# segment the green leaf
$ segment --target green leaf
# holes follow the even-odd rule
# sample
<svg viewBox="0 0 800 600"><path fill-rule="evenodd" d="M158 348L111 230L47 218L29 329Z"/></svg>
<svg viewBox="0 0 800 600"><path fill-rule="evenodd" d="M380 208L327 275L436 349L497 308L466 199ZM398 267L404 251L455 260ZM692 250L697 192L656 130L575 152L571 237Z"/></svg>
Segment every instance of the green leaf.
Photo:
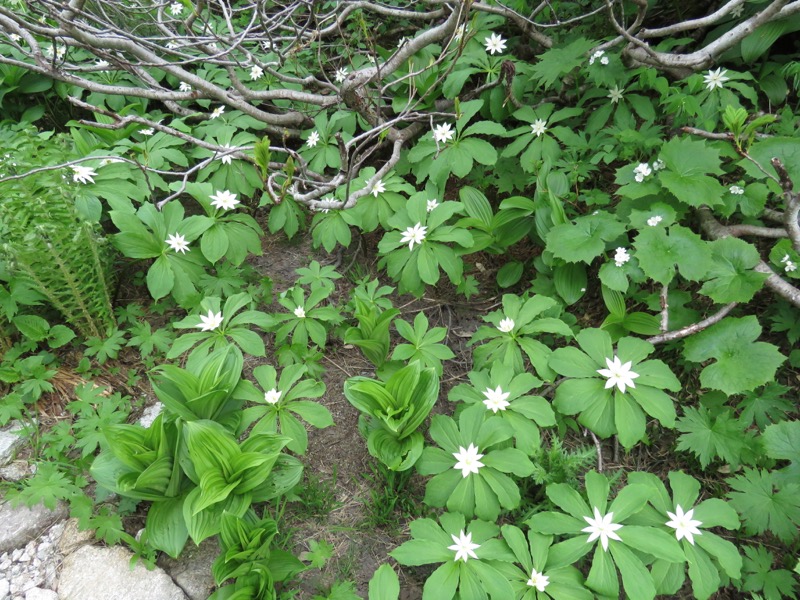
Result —
<svg viewBox="0 0 800 600"><path fill-rule="evenodd" d="M733 491L727 493L731 503L741 516L747 533L752 534L759 534L770 531L783 541L788 542L797 538L800 524L800 486L793 484L787 485L777 492L774 489L774 474L768 471L746 468L744 474L728 479L729 484Z"/></svg>
<svg viewBox="0 0 800 600"><path fill-rule="evenodd" d="M677 429L682 432L677 446L677 450L688 450L695 454L704 468L717 456L734 465L738 465L746 443L743 426L727 411L713 419L707 408L701 406L697 409L690 407L684 408L684 417L678 418Z"/></svg>
<svg viewBox="0 0 800 600"><path fill-rule="evenodd" d="M676 225L668 230L660 227L650 227L643 229L635 239L633 244L637 251L636 256L640 266L647 276L662 284L667 284L675 277L676 267L685 278L696 281L704 277L712 263L710 246L696 234L684 227Z"/></svg>
<svg viewBox="0 0 800 600"><path fill-rule="evenodd" d="M400 588L398 576L392 567L387 564L382 564L375 572L369 583L369 600L397 600L400 593Z"/></svg>
<svg viewBox="0 0 800 600"><path fill-rule="evenodd" d="M229 243L228 236L221 224L217 223L205 231L201 239L201 250L206 259L213 264L217 262L224 256L228 249Z"/></svg>
<svg viewBox="0 0 800 600"><path fill-rule="evenodd" d="M556 257L572 263L579 262L591 263L593 259L604 252L606 242L614 240L625 232L625 226L609 213L597 213L599 214L576 218L574 222L556 226L551 229L546 238L548 248Z"/></svg>
<svg viewBox="0 0 800 600"><path fill-rule="evenodd" d="M780 423L771 425L764 430L762 438L765 450L768 456L775 459L783 459L795 461L800 461L800 421L785 421Z"/></svg>
<svg viewBox="0 0 800 600"><path fill-rule="evenodd" d="M687 137L682 138L674 137L663 146L660 155L667 168L659 172L659 177L663 185L668 189L680 200L692 206L698 206L705 204L713 206L719 202L725 190L716 177L710 177L706 174L721 175L719 151L713 148L704 140L694 140Z"/></svg>
<svg viewBox="0 0 800 600"><path fill-rule="evenodd" d="M35 342L43 341L47 335L50 329L50 325L44 318L34 315L17 315L12 321L17 329L26 337Z"/></svg>
<svg viewBox="0 0 800 600"><path fill-rule="evenodd" d="M762 286L768 274L752 271L761 259L759 253L753 245L736 238L730 237L712 242L713 258L712 266L706 276L709 280L700 288L700 293L708 296L718 303L743 302L749 302Z"/></svg>
<svg viewBox="0 0 800 600"><path fill-rule="evenodd" d="M761 333L761 328L756 317L751 315L743 318L727 318L690 338L685 342L684 355L687 360L699 363L712 359L717 360L703 369L700 376L700 381L704 387L721 390L729 395L737 394L752 390L773 380L778 367L784 362L785 358L774 345L755 341Z"/></svg>
<svg viewBox="0 0 800 600"><path fill-rule="evenodd" d="M148 271L146 279L148 289L152 297L157 300L167 295L172 289L174 285L175 279L171 266L166 256L159 256Z"/></svg>
<svg viewBox="0 0 800 600"><path fill-rule="evenodd" d="M629 597L641 598L643 600L650 600L654 598L656 593L654 582L651 576L640 559L629 550L623 544L616 544L612 542L609 549L622 578L623 586Z"/></svg>

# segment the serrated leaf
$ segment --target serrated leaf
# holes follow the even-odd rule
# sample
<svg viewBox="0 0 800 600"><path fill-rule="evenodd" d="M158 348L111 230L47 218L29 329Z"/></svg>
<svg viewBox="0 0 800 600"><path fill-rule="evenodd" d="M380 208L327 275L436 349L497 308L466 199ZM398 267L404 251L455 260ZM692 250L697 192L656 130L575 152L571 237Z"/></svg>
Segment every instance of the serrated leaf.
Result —
<svg viewBox="0 0 800 600"><path fill-rule="evenodd" d="M704 368L700 375L700 381L704 387L720 390L730 395L749 391L774 379L777 368L784 362L785 358L774 345L755 341L761 333L761 328L755 315L742 318L728 318L689 338L684 344L684 356L688 360L699 364L713 358L717 361Z"/></svg>

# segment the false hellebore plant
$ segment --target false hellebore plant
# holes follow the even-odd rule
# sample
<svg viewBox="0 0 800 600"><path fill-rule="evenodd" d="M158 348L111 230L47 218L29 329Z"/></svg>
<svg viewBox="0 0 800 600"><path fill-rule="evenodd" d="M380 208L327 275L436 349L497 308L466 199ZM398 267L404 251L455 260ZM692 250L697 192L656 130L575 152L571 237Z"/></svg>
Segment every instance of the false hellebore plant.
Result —
<svg viewBox="0 0 800 600"><path fill-rule="evenodd" d="M641 484L630 484L620 490L612 502L608 504L609 482L604 475L591 471L585 477L588 504L579 493L567 484L552 484L547 487L547 496L562 512L539 512L525 523L534 531L549 535L569 535L576 536L558 545L563 549L560 555L565 564L573 564L595 547L586 585L604 597L617 598L620 594L617 570L621 576L623 587L628 597L646 600L654 598L657 592L653 574L645 567L656 559L669 564L682 563L687 559L676 539L662 527L645 526L637 524L633 517L642 511L653 495L652 487Z"/></svg>
<svg viewBox="0 0 800 600"><path fill-rule="evenodd" d="M645 437L646 413L657 419L665 427L673 428L676 416L673 400L662 390L677 392L681 389L680 383L667 366L661 360L643 360L654 351L653 345L639 338L625 337L620 339L614 352L611 337L606 331L598 329L584 329L575 337L582 351L573 347L560 348L554 351L550 359L550 367L558 373L569 378L558 386L553 405L561 413L567 415L579 414L578 421L593 432L602 437L618 434L620 442L628 449Z"/></svg>
<svg viewBox="0 0 800 600"><path fill-rule="evenodd" d="M424 441L422 433L417 431L431 410L439 395L439 378L434 368L423 368L418 360L397 371L385 382L362 377L352 377L345 382L344 393L350 403L363 413L359 420L359 431L366 437L369 453L392 470L401 471L410 469L422 454Z"/></svg>

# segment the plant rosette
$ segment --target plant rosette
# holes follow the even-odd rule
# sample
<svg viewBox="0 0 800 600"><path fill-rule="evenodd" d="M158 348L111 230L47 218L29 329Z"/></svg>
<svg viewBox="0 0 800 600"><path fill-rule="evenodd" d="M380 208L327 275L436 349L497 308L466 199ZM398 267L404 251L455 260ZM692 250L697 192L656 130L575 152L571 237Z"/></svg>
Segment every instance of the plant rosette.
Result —
<svg viewBox="0 0 800 600"><path fill-rule="evenodd" d="M270 432L278 432L292 439L287 444L288 449L300 455L305 454L308 446L308 435L305 427L298 418L299 417L316 428L325 428L334 424L330 411L324 406L308 399L321 397L327 388L323 382L305 378L307 371L305 365L296 364L285 367L278 378L276 369L269 365L260 365L253 370L253 375L261 389L248 381L243 381L236 390L235 397L257 404L244 410L238 431L240 435L254 423L252 433Z"/></svg>
<svg viewBox="0 0 800 600"><path fill-rule="evenodd" d="M342 321L341 313L334 306L318 306L332 294L330 289L322 286L311 290L307 298L303 288L295 285L280 296L278 302L291 312L272 315L272 329L276 329L276 344L284 344L291 335L293 345L308 346L309 338L320 348L324 348L327 340L327 325L335 325Z"/></svg>
<svg viewBox="0 0 800 600"><path fill-rule="evenodd" d="M502 510L512 510L518 506L521 498L518 486L510 476L527 477L533 472L534 466L522 450L510 447L500 447L515 434L513 428L501 418L492 416L484 420L485 407L476 405L465 410L459 415L458 423L450 417L435 415L431 420L429 434L439 447L427 446L417 464L418 473L435 476L428 481L424 499L425 504L458 512L468 517L475 515L482 519L496 520Z"/></svg>
<svg viewBox="0 0 800 600"><path fill-rule="evenodd" d="M559 600L591 600L594 596L593 592L585 587L583 575L569 563L570 555L568 543L553 544L553 536L542 535L533 531L528 531L527 538L521 529L513 525L502 525L501 530L503 539L515 556L515 562L498 564L497 567L511 583L515 600L542 600L546 598L553 598Z"/></svg>
<svg viewBox="0 0 800 600"><path fill-rule="evenodd" d="M397 345L392 354L392 360L408 362L418 360L426 367L431 367L435 369L437 375L441 377L443 370L442 361L451 359L456 356L447 345L440 343L447 335L447 329L443 327L436 327L429 329L429 321L421 310L414 319L413 326L404 320L400 319L395 320L394 324L400 336L411 343L402 343Z"/></svg>
<svg viewBox="0 0 800 600"><path fill-rule="evenodd" d="M381 256L381 266L385 266L389 275L400 283L400 291L413 293L420 297L424 291L424 284L434 285L440 280L440 269L445 271L452 283L457 285L462 282L463 262L458 252L447 244L454 243L466 250L473 244L473 237L467 229L444 224L454 215L463 211L462 203L449 201L440 203L430 211L427 210L428 193L421 192L412 196L398 212L388 220L392 230L385 234L378 246Z"/></svg>
<svg viewBox="0 0 800 600"><path fill-rule="evenodd" d="M485 409L485 416L499 416L513 428L516 447L530 456L540 447L540 438L539 427L547 427L555 425L555 415L551 406L544 398L528 394L534 389L541 386L543 382L529 373L516 374L510 366L496 362L489 371L471 371L468 375L472 385L460 384L452 389L448 397L452 401L460 401L468 405L482 405Z"/></svg>
<svg viewBox="0 0 800 600"><path fill-rule="evenodd" d="M253 299L248 293L244 292L227 298L220 310L221 299L217 297L208 297L201 301L198 314L192 314L173 324L176 329L198 328L202 331L182 335L176 339L167 355L169 359L176 358L194 346L190 358L205 354L213 348L219 349L232 342L244 352L253 356L265 356L265 347L262 338L250 327L254 325L266 330L271 324L270 316L260 311L242 309L253 303Z"/></svg>
<svg viewBox="0 0 800 600"><path fill-rule="evenodd" d="M502 299L503 309L484 316L483 320L492 326L481 326L469 341L469 345L485 342L475 348L473 356L475 368L481 368L493 362L509 364L517 374L525 371L523 353L527 356L539 377L546 381L553 381L555 372L547 365L552 352L548 346L533 337L542 334L554 334L566 337L572 337L573 333L569 326L559 318L561 311L560 306L556 300L542 295L535 295L524 300L518 296L511 294L505 294Z"/></svg>
<svg viewBox="0 0 800 600"><path fill-rule="evenodd" d="M567 484L550 484L546 491L548 497L562 512L540 512L525 522L534 531L548 535L564 535L575 536L561 543L564 564L574 564L594 548L591 567L585 584L603 597L620 598L618 570L627 596L645 600L650 600L656 596L656 582L646 566L656 558L671 563L684 563L686 558L676 538L661 527L635 525L632 517L641 511L654 494L651 487L640 484L630 484L621 489L609 506L609 480L603 475L591 470L585 477L588 504L578 492Z"/></svg>
<svg viewBox="0 0 800 600"><path fill-rule="evenodd" d="M414 566L442 563L427 579L424 586L422 600L449 600L457 596L461 600L485 600L488 596L495 600L508 600L514 597L513 590L505 576L498 571L499 563L514 561L514 556L505 543L496 538L500 530L496 524L475 519L465 527L465 516L457 513L444 513L439 518L440 525L431 519L417 519L409 524L412 539L389 553L400 564Z"/></svg>
<svg viewBox="0 0 800 600"><path fill-rule="evenodd" d="M123 255L136 259L156 259L147 271L146 284L151 296L157 300L171 293L176 300L183 305L196 293L196 283L204 273L205 260L196 247L190 245L214 223L208 217L196 215L184 219L184 208L179 201L169 202L160 211L151 203L142 204L137 211L127 198L108 200L112 209L108 214L119 232L113 236L113 242Z"/></svg>
<svg viewBox="0 0 800 600"><path fill-rule="evenodd" d="M550 360L551 369L568 378L558 386L553 403L554 409L565 415L579 414L578 421L594 433L604 438L617 434L624 447L629 448L645 437L646 413L657 419L664 427L674 428L676 413L673 401L663 390L677 392L681 390L680 383L666 364L659 360L643 360L655 350L653 345L639 338L625 337L619 339L615 353L610 336L606 331L598 329L584 329L575 337L582 351L573 347L560 348L554 351Z"/></svg>
<svg viewBox="0 0 800 600"><path fill-rule="evenodd" d="M679 541L685 554L694 597L703 600L709 598L722 584L721 572L735 581L741 577L742 557L734 544L706 529L712 527L720 527L730 530L739 530L740 522L736 510L722 499L710 498L698 503L701 483L692 477L681 472L670 472L668 477L672 493L671 497L662 481L652 473L634 472L628 475L628 480L633 484L650 486L652 493L648 507L630 519L632 523L662 528ZM673 595L682 587L685 579L685 566L681 563L673 563L659 559L653 563L651 570L657 583L657 593Z"/></svg>
<svg viewBox="0 0 800 600"><path fill-rule="evenodd" d="M200 247L203 255L211 264L215 264L225 257L234 265L240 265L250 254L260 256L262 252L261 243L263 232L254 218L235 209L241 204L236 194L226 190L215 190L211 184L201 184L195 183L186 185L186 190L203 208L211 225L201 234ZM179 183L172 187L179 189Z"/></svg>

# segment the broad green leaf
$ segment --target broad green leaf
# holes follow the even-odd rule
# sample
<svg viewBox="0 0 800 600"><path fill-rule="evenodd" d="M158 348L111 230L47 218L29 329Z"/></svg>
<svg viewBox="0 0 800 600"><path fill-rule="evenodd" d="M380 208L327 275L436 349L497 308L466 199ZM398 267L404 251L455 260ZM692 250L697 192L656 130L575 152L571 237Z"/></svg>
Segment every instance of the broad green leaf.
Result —
<svg viewBox="0 0 800 600"><path fill-rule="evenodd" d="M743 318L727 318L703 331L687 339L684 348L684 356L688 360L699 364L713 358L717 361L704 368L700 375L700 381L704 387L721 390L729 395L742 393L774 380L777 368L784 362L785 358L774 345L756 341L761 333L761 328L756 317L751 315Z"/></svg>

